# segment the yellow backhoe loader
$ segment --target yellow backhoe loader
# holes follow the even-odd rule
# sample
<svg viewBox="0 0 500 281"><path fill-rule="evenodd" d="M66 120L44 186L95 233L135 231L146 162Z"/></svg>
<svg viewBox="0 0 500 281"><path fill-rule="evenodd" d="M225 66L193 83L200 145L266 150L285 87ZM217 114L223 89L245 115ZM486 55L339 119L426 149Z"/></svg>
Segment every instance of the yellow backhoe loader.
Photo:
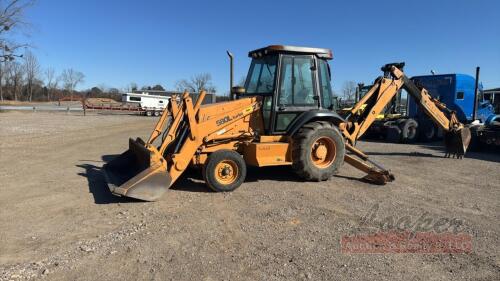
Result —
<svg viewBox="0 0 500 281"><path fill-rule="evenodd" d="M447 154L463 157L470 140L470 131L458 122L453 112L447 110L446 106L431 98L425 89L417 88L395 64L384 65L384 76L378 78L371 89L352 109L345 119L334 113L328 61L334 57L329 49L273 45L249 52L252 61L244 87L231 87L233 100L221 103L201 105L206 92L201 92L195 103L187 93L179 97L172 97L171 102L160 118L149 139L145 142L139 138L129 140L129 149L102 167L112 194L150 201L158 200L189 166L201 166L205 183L215 191L232 191L244 182L248 165L262 167L267 166L288 165L303 179L311 181L328 180L346 162L367 174L363 179L381 185L394 180L394 176L382 166L372 161L362 152L355 147L356 142L363 134L390 100L402 87L417 100L428 115L448 133L445 142Z"/></svg>

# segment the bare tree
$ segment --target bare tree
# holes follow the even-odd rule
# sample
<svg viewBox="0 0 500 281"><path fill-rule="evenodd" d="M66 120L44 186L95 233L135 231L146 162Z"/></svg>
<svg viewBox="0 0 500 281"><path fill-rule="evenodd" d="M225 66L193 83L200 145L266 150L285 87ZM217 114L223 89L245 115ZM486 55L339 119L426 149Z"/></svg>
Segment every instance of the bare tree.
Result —
<svg viewBox="0 0 500 281"><path fill-rule="evenodd" d="M7 69L4 62L0 62L0 101L3 101L4 99L3 91L4 81L6 79L7 73Z"/></svg>
<svg viewBox="0 0 500 281"><path fill-rule="evenodd" d="M29 51L28 50L25 54L24 59L24 63L23 65L26 76L26 80L28 96L29 101L31 102L33 97L33 86L36 80L40 73L40 66L37 59L33 53Z"/></svg>
<svg viewBox="0 0 500 281"><path fill-rule="evenodd" d="M34 0L22 1L24 0L16 0L6 1L0 0L0 100L3 100L4 96L3 87L3 83L7 75L7 68L6 62L14 60L15 57L22 57L22 55L15 54L16 50L22 47L26 47L28 44L18 44L9 39L9 34L16 30L19 27L28 25L24 21L24 15L23 13L26 8L34 3Z"/></svg>
<svg viewBox="0 0 500 281"><path fill-rule="evenodd" d="M133 82L129 83L124 89L125 92L133 92L137 90L138 90L138 86L137 83Z"/></svg>
<svg viewBox="0 0 500 281"><path fill-rule="evenodd" d="M22 55L14 54L16 50L22 47L26 47L28 44L19 44L12 41L8 39L8 34L18 28L24 26L25 28L28 24L24 20L24 13L25 9L33 4L36 0L11 0L9 1L0 1L0 48L1 52L0 57L0 61L4 62L13 60L16 57L22 57Z"/></svg>
<svg viewBox="0 0 500 281"><path fill-rule="evenodd" d="M186 91L197 93L203 90L204 90L211 93L215 93L216 89L212 84L212 79L210 74L208 73L201 73L203 74L198 74L192 77L188 80L184 79L177 81L175 86L178 92L179 91L183 91L188 90Z"/></svg>
<svg viewBox="0 0 500 281"><path fill-rule="evenodd" d="M49 68L46 69L44 73L46 81L47 93L47 100L50 101L52 93L57 89L58 84L59 80L55 75L55 71L54 69L49 67Z"/></svg>
<svg viewBox="0 0 500 281"><path fill-rule="evenodd" d="M78 84L83 83L85 77L83 73L75 70L71 68L63 70L63 71L60 77L60 78L63 83L64 89L70 92L71 97L71 101L73 98L73 93Z"/></svg>
<svg viewBox="0 0 500 281"><path fill-rule="evenodd" d="M164 87L160 84L158 84L154 85L151 89L151 90L160 91L165 91Z"/></svg>
<svg viewBox="0 0 500 281"><path fill-rule="evenodd" d="M356 92L356 88L357 86L355 82L353 81L345 81L342 88L343 98L344 96L345 100L353 100L353 98Z"/></svg>
<svg viewBox="0 0 500 281"><path fill-rule="evenodd" d="M100 83L97 87L104 93L104 92L108 92L110 87L104 83Z"/></svg>
<svg viewBox="0 0 500 281"><path fill-rule="evenodd" d="M8 78L9 82L8 82L12 87L11 86L13 96L16 101L19 99L21 90L23 85L22 85L24 77L24 73L22 65L20 63L13 61L15 62L10 62L6 64L8 71Z"/></svg>

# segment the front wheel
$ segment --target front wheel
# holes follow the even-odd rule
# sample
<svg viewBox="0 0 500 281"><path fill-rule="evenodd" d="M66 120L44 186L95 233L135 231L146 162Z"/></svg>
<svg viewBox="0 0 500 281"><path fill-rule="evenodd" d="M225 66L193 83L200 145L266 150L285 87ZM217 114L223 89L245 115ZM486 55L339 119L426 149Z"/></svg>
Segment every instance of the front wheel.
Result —
<svg viewBox="0 0 500 281"><path fill-rule="evenodd" d="M229 150L221 150L214 152L208 157L207 161L203 167L203 176L206 183L212 190L219 192L225 192L232 191L239 187L244 182L246 175L246 165L241 155L235 151Z"/></svg>
<svg viewBox="0 0 500 281"><path fill-rule="evenodd" d="M292 156L293 162L292 166L295 172L303 179L315 181L328 180L332 175L336 174L338 170L342 165L344 161L345 149L345 144L342 136L340 132L328 122L320 121L305 124L293 137L293 145Z"/></svg>

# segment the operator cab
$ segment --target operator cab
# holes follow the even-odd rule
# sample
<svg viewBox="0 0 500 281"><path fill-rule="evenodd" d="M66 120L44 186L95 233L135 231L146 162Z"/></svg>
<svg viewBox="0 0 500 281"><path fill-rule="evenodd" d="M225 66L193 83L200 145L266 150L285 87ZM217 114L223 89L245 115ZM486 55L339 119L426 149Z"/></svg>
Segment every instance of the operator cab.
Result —
<svg viewBox="0 0 500 281"><path fill-rule="evenodd" d="M265 130L267 134L283 134L289 131L294 122L302 113L314 110L318 111L333 110L335 106L330 83L331 77L330 69L327 61L334 58L330 49L274 45L248 52L252 60L245 84L245 92L241 96L262 96L263 100L262 110Z"/></svg>

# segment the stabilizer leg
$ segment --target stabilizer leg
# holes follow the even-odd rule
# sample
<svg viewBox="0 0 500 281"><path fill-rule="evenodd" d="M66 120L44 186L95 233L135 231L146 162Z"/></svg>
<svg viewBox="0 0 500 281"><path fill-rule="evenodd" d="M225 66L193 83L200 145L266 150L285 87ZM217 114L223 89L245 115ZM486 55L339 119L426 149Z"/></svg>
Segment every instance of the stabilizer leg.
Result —
<svg viewBox="0 0 500 281"><path fill-rule="evenodd" d="M352 155L346 154L344 158L345 162L346 162L357 169L367 173L367 174L363 179L371 183L382 185L388 182L392 182L395 178L393 174L388 170L379 164L369 159L368 156L359 150L347 143L346 144L346 149L354 154Z"/></svg>

